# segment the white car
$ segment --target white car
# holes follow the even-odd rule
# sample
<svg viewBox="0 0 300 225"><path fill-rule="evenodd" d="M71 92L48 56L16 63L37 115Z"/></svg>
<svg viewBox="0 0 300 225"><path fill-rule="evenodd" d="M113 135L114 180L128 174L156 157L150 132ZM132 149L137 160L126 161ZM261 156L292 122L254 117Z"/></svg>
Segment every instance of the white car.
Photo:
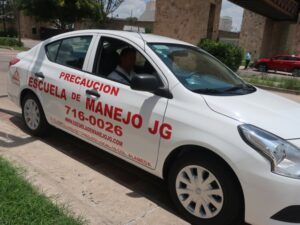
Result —
<svg viewBox="0 0 300 225"><path fill-rule="evenodd" d="M70 32L54 37L41 43L29 51L18 54L10 63L8 79L8 97L22 108L24 122L32 135L46 135L50 124L133 164L138 167L167 181L172 199L178 210L186 220L193 224L210 225L234 225L244 222L255 225L278 225L300 223L300 117L300 105L247 84L229 69L209 54L194 46L187 43L160 36L119 31L95 30ZM124 48L134 48L137 53L137 59L130 85L110 80L107 76L116 69L119 61L120 53Z"/></svg>

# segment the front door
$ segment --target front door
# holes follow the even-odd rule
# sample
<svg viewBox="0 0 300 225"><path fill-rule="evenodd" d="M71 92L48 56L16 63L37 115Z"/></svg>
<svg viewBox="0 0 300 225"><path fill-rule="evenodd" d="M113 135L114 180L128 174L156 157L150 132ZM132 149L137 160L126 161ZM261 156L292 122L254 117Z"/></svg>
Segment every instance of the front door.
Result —
<svg viewBox="0 0 300 225"><path fill-rule="evenodd" d="M112 81L108 77L116 68L118 64L123 50L129 47L134 49L134 44L125 41L121 39L106 37L102 37L99 43L98 53L95 61L93 74L86 74L85 77L89 85L82 89L81 94L84 100L81 109L77 113L79 117L82 113L81 123L86 125L84 127L88 139L96 144L100 147L119 155L128 160L130 160L149 168L154 169L156 164L160 141L161 138L167 139L171 138L172 127L168 124L164 124L164 116L166 109L168 100L150 93L135 91L131 89L129 85L121 82ZM151 73L160 76L156 71L149 60L145 56L142 50L135 47L137 59L134 69L134 73Z"/></svg>

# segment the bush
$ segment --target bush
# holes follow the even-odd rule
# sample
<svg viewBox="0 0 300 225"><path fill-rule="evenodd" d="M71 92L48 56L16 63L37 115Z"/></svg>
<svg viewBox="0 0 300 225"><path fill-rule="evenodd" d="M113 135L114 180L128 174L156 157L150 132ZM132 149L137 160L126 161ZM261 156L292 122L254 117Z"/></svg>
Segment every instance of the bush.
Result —
<svg viewBox="0 0 300 225"><path fill-rule="evenodd" d="M5 31L2 31L1 29L0 33L0 37L16 37L18 36L18 32L13 28L9 28Z"/></svg>
<svg viewBox="0 0 300 225"><path fill-rule="evenodd" d="M243 49L237 46L214 41L212 40L205 39L200 42L198 46L204 50L208 52L214 56L234 71L237 71L242 63L243 59L244 52Z"/></svg>
<svg viewBox="0 0 300 225"><path fill-rule="evenodd" d="M18 41L17 39L8 37L0 37L0 45L3 46L18 47L23 47L23 43Z"/></svg>

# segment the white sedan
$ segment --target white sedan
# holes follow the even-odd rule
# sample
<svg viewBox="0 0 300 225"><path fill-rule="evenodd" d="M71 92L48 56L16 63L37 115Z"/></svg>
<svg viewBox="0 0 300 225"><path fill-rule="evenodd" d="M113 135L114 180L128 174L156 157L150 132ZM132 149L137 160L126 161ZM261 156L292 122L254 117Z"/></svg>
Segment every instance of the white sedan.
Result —
<svg viewBox="0 0 300 225"><path fill-rule="evenodd" d="M169 38L152 35L117 31L97 30L89 30L67 33L54 37L41 43L29 51L21 53L11 60L8 78L8 94L11 100L21 107L24 122L30 134L39 136L47 134L50 125L65 131L135 165L167 181L171 197L178 210L186 220L193 224L210 225L234 225L244 222L255 225L279 225L300 223L300 117L300 105L247 84L229 69L209 54L190 44Z"/></svg>

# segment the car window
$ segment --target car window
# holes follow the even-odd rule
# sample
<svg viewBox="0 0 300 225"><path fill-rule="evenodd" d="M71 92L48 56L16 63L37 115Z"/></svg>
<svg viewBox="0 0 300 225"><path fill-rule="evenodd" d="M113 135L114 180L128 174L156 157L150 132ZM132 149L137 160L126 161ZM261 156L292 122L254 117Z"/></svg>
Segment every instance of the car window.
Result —
<svg viewBox="0 0 300 225"><path fill-rule="evenodd" d="M196 93L210 94L214 95L233 94L243 94L252 93L256 89L248 85L229 69L213 57L198 48L189 46L163 43L148 43L149 46L169 68L180 82L188 89Z"/></svg>
<svg viewBox="0 0 300 225"><path fill-rule="evenodd" d="M273 60L286 60L286 57L284 56L278 56L273 58L275 59Z"/></svg>
<svg viewBox="0 0 300 225"><path fill-rule="evenodd" d="M297 58L293 56L290 56L288 60L293 61L297 61Z"/></svg>
<svg viewBox="0 0 300 225"><path fill-rule="evenodd" d="M289 56L285 56L283 60L287 61L294 60L294 57Z"/></svg>
<svg viewBox="0 0 300 225"><path fill-rule="evenodd" d="M54 57L50 58L49 56L50 61L54 61L59 64L81 70L83 66L87 52L89 48L92 38L92 36L81 36L83 37L78 37L70 38L62 40L55 60L51 60ZM51 45L47 46L49 52L49 46Z"/></svg>
<svg viewBox="0 0 300 225"><path fill-rule="evenodd" d="M47 45L46 48L46 53L50 61L51 61L55 62L59 47L61 43L61 41L58 41Z"/></svg>
<svg viewBox="0 0 300 225"><path fill-rule="evenodd" d="M159 77L158 74L150 62L136 49L128 43L114 38L104 37L100 41L98 49L98 53L96 55L94 66L93 73L97 75L105 78L109 78L109 75L115 71L119 64L120 57L122 50L130 48L136 50L136 59L135 64L133 69L133 73L138 74L151 74Z"/></svg>

